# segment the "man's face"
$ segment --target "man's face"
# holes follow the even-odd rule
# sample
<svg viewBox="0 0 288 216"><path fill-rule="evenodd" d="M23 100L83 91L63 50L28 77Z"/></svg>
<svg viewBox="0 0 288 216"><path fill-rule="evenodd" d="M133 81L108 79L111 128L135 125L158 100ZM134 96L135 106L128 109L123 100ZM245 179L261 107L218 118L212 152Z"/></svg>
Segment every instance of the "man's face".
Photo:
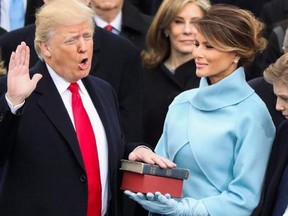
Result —
<svg viewBox="0 0 288 216"><path fill-rule="evenodd" d="M45 60L48 64L59 76L63 77L66 81L71 82L75 82L82 78L87 76L91 68L92 57L93 49L93 30L90 22L85 22L80 24L65 26L61 26L57 27L56 31L51 37L48 42L42 42L40 46Z"/></svg>
<svg viewBox="0 0 288 216"><path fill-rule="evenodd" d="M98 10L105 11L106 11L122 8L123 2L125 0L90 0L92 8L94 8Z"/></svg>

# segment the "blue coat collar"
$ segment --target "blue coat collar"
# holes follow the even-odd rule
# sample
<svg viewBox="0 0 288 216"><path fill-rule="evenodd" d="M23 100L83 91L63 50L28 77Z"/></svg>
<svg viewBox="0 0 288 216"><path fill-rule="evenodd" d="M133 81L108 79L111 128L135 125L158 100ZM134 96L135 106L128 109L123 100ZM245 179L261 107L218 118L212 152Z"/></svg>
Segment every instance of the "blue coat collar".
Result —
<svg viewBox="0 0 288 216"><path fill-rule="evenodd" d="M196 89L195 93L190 100L191 105L198 109L206 111L210 111L233 105L238 103L244 100L255 92L247 83L245 79L245 75L243 67L240 67L227 77L215 84L211 85L208 84L207 78L201 78L200 85L198 89Z"/></svg>

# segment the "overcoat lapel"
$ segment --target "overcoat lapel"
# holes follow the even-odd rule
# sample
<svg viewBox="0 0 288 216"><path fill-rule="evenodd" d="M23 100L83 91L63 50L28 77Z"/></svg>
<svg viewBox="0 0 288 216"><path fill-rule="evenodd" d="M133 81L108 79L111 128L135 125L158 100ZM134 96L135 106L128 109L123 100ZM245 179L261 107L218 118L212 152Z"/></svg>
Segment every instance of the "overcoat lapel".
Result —
<svg viewBox="0 0 288 216"><path fill-rule="evenodd" d="M107 99L106 96L107 93L103 91L103 89L94 84L93 84L91 76L86 78L82 79L83 84L84 84L97 111L102 123L105 130L107 140L108 148L108 156L109 164L108 162L109 168L108 166L109 171L108 172L110 177L109 178L109 179L113 178L111 176L115 175L115 170L112 165L117 159L118 152L119 146L115 146L115 142L114 139L116 135L114 134L115 130L113 127L114 127L114 122L115 118L111 116L111 113L114 113L114 111L110 112L109 110L111 106L111 105ZM110 185L108 193L108 203L110 203L112 196L111 185ZM113 184L116 182L109 182Z"/></svg>
<svg viewBox="0 0 288 216"><path fill-rule="evenodd" d="M35 93L39 93L41 95L37 102L44 113L67 142L76 158L78 162L84 170L84 166L80 150L79 145L77 140L76 133L70 118L62 100L52 79L49 74L47 69L44 63L40 63L38 62L35 67L35 71L41 71L43 77L39 82L36 89L35 88Z"/></svg>
<svg viewBox="0 0 288 216"><path fill-rule="evenodd" d="M117 148L113 146L109 146L113 143L115 143L110 139L115 136L112 131L114 131L113 128L113 120L108 118L110 118L110 117L109 113L110 105L105 96L106 93L100 88L92 82L91 77L87 77L83 79L82 78L83 83L85 86L96 109L103 125L106 135L108 144L109 154L110 155L116 155L115 151L116 149ZM109 160L111 159L109 156Z"/></svg>

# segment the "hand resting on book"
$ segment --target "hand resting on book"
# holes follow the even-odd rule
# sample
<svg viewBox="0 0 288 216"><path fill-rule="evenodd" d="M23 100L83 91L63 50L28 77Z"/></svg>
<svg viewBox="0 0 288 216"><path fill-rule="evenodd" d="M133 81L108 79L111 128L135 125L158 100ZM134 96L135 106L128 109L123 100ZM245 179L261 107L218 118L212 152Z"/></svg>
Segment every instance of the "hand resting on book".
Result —
<svg viewBox="0 0 288 216"><path fill-rule="evenodd" d="M128 159L134 161L141 161L150 164L154 164L158 165L162 168L175 168L176 166L176 164L168 159L165 158L155 153L149 148L143 145L141 145L137 147L129 154Z"/></svg>
<svg viewBox="0 0 288 216"><path fill-rule="evenodd" d="M209 215L202 201L199 201L195 199L191 198L174 199L168 194L163 195L159 192L154 193L148 193L145 195L141 193L134 193L128 190L123 192L130 198L139 203L142 207L150 212L163 215L178 216L207 216Z"/></svg>

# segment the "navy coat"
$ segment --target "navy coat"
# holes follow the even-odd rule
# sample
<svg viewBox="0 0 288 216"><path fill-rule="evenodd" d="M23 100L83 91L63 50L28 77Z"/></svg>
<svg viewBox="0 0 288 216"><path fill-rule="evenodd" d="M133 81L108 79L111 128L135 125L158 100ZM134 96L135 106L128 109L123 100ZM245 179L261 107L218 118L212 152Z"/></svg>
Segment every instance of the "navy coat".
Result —
<svg viewBox="0 0 288 216"><path fill-rule="evenodd" d="M87 199L87 184L85 171L74 128L66 109L53 81L49 74L45 64L39 61L31 70L32 74L41 73L43 77L31 95L27 98L24 106L17 115L13 115L9 109L4 96L6 89L6 80L4 76L0 80L0 135L1 139L0 150L0 160L1 164L5 163L5 169L0 196L0 208L1 216L81 216L86 215ZM91 75L82 80L102 121L107 137L109 162L108 166L109 176L108 211L107 215L112 216L121 215L121 203L120 180L121 176L119 172L120 159L124 157L125 148L123 132L119 123L119 115L116 95L112 87L104 81ZM128 152L136 146L131 145Z"/></svg>

